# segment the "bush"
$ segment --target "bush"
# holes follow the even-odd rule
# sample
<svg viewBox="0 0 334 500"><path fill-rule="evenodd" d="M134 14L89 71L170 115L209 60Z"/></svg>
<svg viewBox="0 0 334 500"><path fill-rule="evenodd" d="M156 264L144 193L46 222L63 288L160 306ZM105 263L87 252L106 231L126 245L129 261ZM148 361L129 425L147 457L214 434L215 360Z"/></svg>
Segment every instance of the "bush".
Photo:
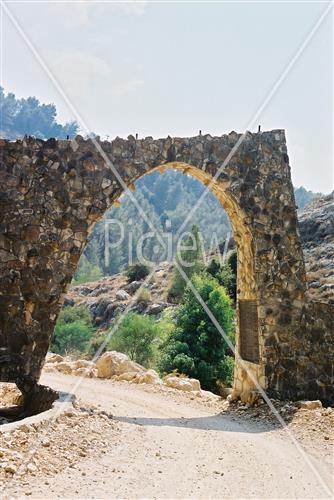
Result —
<svg viewBox="0 0 334 500"><path fill-rule="evenodd" d="M55 327L54 334L51 346L51 351L61 354L65 354L71 352L86 352L88 347L89 342L94 331L89 313L84 307L73 306L63 307L60 313Z"/></svg>
<svg viewBox="0 0 334 500"><path fill-rule="evenodd" d="M137 297L137 301L144 301L146 302L150 300L151 298L151 294L150 290L144 287L142 287L138 290Z"/></svg>
<svg viewBox="0 0 334 500"><path fill-rule="evenodd" d="M212 259L206 267L206 271L212 276L217 279L220 285L224 287L231 298L235 303L236 299L237 292L236 273L236 252L233 252L230 256L227 262L221 264L216 258Z"/></svg>
<svg viewBox="0 0 334 500"><path fill-rule="evenodd" d="M183 275L182 275L177 267L181 268L184 274L190 279L192 275L200 272L203 270L204 266L201 250L202 250L199 234L199 230L197 226L193 225L190 233L183 246L183 250L181 247L180 253L175 259L179 267L174 265L171 286L168 292L168 299L172 301L179 302L183 295L186 286L186 282Z"/></svg>
<svg viewBox="0 0 334 500"><path fill-rule="evenodd" d="M129 312L125 317L118 329L113 336L108 344L108 349L122 352L128 355L133 360L145 366L147 366L154 357L154 352L153 341L158 334L159 329L157 323L152 317Z"/></svg>
<svg viewBox="0 0 334 500"><path fill-rule="evenodd" d="M150 267L144 264L142 264L138 262L128 267L128 268L125 273L127 277L129 282L135 281L139 281L144 279L149 275L150 271Z"/></svg>
<svg viewBox="0 0 334 500"><path fill-rule="evenodd" d="M193 293L191 289L187 287L184 294L183 301L176 315L175 327L161 348L161 355L158 365L159 370L163 375L176 369L181 373L199 379L203 388L212 391L217 391L217 380L229 382L232 376L233 370L230 359L226 355L228 346L221 334L213 324ZM225 290L214 278L204 275L193 275L191 282L217 320L227 336L233 343L234 321L233 323L234 312L232 308L231 301Z"/></svg>

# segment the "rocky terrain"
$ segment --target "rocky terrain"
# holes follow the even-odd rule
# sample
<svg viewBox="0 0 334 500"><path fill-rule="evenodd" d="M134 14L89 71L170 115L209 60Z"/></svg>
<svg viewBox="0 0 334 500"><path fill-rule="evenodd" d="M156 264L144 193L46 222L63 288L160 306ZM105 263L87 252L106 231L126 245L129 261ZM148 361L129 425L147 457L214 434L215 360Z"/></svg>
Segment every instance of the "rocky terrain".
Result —
<svg viewBox="0 0 334 500"><path fill-rule="evenodd" d="M144 384L162 386L188 392L193 391L198 396L214 400L220 399L218 396L208 391L202 390L198 380L174 373L168 374L162 380L154 369L148 369L141 365L129 359L126 354L114 351L106 351L95 361L90 361L83 359L74 359L70 357L63 357L58 354L48 353L45 364L43 369L44 373L60 373L85 378L96 378L130 382L134 384ZM229 394L228 390L221 388L225 395Z"/></svg>
<svg viewBox="0 0 334 500"><path fill-rule="evenodd" d="M157 266L153 275L142 287L148 291L144 294L139 293L135 301L133 297L142 284L142 281L133 281L129 283L127 277L123 274L119 274L105 277L97 281L71 287L69 292L65 301L65 305L81 305L86 307L89 311L91 315L94 327L103 330L107 328L116 316L127 308L132 311L143 314L156 315L160 314L166 307L173 305L168 303L167 298L167 291L170 285L171 273L171 264L167 263L162 263Z"/></svg>
<svg viewBox="0 0 334 500"><path fill-rule="evenodd" d="M312 298L332 303L334 303L334 192L329 195L319 198L309 204L302 210L298 214L300 228L309 286L309 293Z"/></svg>

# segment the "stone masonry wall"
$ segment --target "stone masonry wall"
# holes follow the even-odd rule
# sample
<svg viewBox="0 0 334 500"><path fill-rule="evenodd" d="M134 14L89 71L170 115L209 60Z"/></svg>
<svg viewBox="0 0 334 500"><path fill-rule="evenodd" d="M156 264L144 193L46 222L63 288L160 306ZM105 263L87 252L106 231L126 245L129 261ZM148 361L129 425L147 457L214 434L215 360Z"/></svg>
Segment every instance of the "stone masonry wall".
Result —
<svg viewBox="0 0 334 500"><path fill-rule="evenodd" d="M75 141L40 140L31 138L16 142L0 141L0 380L17 382L38 380L57 317L78 262L94 224L125 190L118 177L131 189L136 179L155 169L175 168L193 175L207 185L219 170L219 175L211 188L229 214L238 248L238 299L256 300L259 318L258 329L260 352L259 363L248 363L262 386L279 397L306 397L311 393L313 397L332 398L333 324L323 306L309 305L306 301L305 271L298 230L296 212L284 131L276 130L255 134L248 133L235 152L231 155L241 136L234 132L220 137L200 136L189 138L144 139L138 140L131 136L127 140L116 138L113 142L84 140L79 135ZM253 387L237 362L235 393L246 398Z"/></svg>

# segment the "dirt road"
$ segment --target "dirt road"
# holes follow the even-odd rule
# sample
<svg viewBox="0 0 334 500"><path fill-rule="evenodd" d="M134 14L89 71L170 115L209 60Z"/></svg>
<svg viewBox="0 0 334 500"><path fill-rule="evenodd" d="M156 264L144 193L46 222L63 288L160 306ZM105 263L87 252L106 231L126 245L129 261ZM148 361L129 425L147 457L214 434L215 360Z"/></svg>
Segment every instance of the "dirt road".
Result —
<svg viewBox="0 0 334 500"><path fill-rule="evenodd" d="M119 422L121 433L117 445L104 443L104 453L99 460L90 460L87 456L74 468L69 468L46 481L37 477L31 488L31 497L94 498L169 498L330 498L331 478L330 465L321 459L306 455L318 472L321 479L314 473L289 438L258 424L252 424L220 415L217 410L196 402L153 392L149 392L142 387L123 383L113 383L107 380L85 379L75 393L82 403L98 405L112 413ZM78 378L62 375L49 374L43 376L42 382L58 389L71 391Z"/></svg>

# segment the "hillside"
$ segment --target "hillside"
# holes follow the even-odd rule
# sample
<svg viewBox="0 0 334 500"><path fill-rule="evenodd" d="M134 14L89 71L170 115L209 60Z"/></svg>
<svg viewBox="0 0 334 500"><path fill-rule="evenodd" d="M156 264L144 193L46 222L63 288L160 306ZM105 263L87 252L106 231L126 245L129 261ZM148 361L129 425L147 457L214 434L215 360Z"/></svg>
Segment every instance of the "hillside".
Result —
<svg viewBox="0 0 334 500"><path fill-rule="evenodd" d="M309 293L314 298L334 303L334 192L329 195L324 196L312 202L299 212L298 216L308 279L309 285Z"/></svg>

